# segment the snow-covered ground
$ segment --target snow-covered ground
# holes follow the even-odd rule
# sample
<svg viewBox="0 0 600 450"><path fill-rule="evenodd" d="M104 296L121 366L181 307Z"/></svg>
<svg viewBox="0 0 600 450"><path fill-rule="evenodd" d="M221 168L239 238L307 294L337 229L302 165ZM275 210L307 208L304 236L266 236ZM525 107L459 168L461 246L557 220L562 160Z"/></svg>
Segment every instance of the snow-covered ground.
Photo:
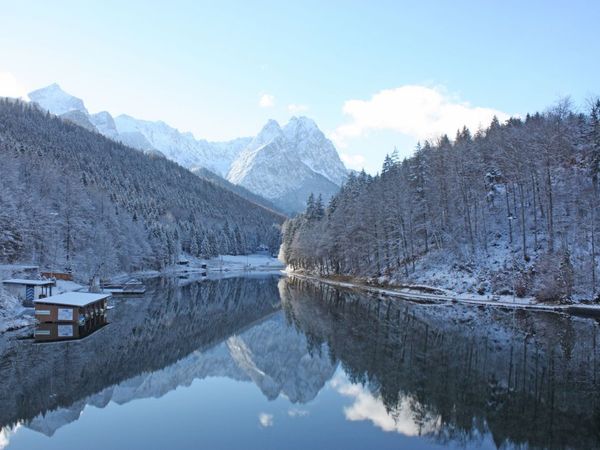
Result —
<svg viewBox="0 0 600 450"><path fill-rule="evenodd" d="M34 319L32 315L27 313L27 308L24 308L19 300L10 294L0 286L0 332L3 332L7 330L19 328L33 323Z"/></svg>
<svg viewBox="0 0 600 450"><path fill-rule="evenodd" d="M209 273L214 272L230 272L275 271L280 271L285 268L284 264L278 259L268 255L258 254L254 254L252 255L226 255L211 259L207 261L207 265Z"/></svg>
<svg viewBox="0 0 600 450"><path fill-rule="evenodd" d="M408 300L420 302L455 303L477 306L491 306L495 307L524 309L538 311L551 311L589 315L600 316L600 305L592 304L554 304L537 302L533 297L527 297L521 298L510 295L481 295L469 293L454 294L450 291L422 285L409 285L401 287L380 287L364 283L359 280L349 281L340 281L335 279L325 278L289 271L289 275L308 279L317 280L335 286L353 289L360 289L373 294L396 297Z"/></svg>

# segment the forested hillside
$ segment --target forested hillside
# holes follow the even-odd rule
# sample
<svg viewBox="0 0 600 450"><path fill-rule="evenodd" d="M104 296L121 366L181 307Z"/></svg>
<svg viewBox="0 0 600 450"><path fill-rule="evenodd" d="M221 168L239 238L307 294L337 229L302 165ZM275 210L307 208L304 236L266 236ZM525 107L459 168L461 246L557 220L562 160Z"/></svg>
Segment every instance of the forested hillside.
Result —
<svg viewBox="0 0 600 450"><path fill-rule="evenodd" d="M452 142L447 136L418 146L413 156L401 161L394 155L386 158L381 174L372 177L364 173L353 175L326 208L313 199L304 214L285 223L282 256L293 268L322 273L374 277L393 282L423 282L464 292L534 295L539 299L557 300L575 297L590 299L598 295L598 252L600 144L600 102L596 102L588 114L574 113L566 100L544 113L511 119L504 125L495 120L488 129L473 134L463 128Z"/></svg>
<svg viewBox="0 0 600 450"><path fill-rule="evenodd" d="M54 268L70 268L80 275L99 274L104 275L119 271L161 267L175 261L181 249L199 256L248 253L265 244L273 250L278 248L282 216L247 200L190 172L165 158L149 156L23 103L4 99L0 104L0 261L27 261Z"/></svg>

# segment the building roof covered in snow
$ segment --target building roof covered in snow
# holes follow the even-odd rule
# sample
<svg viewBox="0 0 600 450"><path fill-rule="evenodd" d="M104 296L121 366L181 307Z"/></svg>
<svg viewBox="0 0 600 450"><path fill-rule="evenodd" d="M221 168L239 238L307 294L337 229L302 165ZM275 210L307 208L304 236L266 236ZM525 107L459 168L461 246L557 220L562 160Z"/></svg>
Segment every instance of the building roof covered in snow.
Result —
<svg viewBox="0 0 600 450"><path fill-rule="evenodd" d="M12 284L30 286L47 286L56 284L54 280L47 280L25 279L15 279L2 280L4 284Z"/></svg>
<svg viewBox="0 0 600 450"><path fill-rule="evenodd" d="M109 298L112 294L95 293L73 292L70 292L61 294L41 299L35 300L35 304L54 304L59 305L81 307Z"/></svg>

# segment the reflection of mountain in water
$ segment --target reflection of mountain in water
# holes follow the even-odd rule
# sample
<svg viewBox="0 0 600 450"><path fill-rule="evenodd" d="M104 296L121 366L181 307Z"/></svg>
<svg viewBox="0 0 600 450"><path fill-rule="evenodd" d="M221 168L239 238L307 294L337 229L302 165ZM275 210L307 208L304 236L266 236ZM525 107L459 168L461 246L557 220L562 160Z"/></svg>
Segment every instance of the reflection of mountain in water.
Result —
<svg viewBox="0 0 600 450"><path fill-rule="evenodd" d="M499 447L502 443L525 444L535 448L576 448L587 449L600 448L600 335L596 321L555 314L509 312L496 309L481 310L456 306L421 305L390 299L375 299L309 282L292 279L280 287L285 314L308 336L308 340L316 347L326 344L335 358L339 359L351 382L368 385L371 396L382 402L390 418L406 421L408 413L418 430L442 442L454 441L469 442L489 433ZM370 420L382 429L391 426L381 417L368 417L359 407L361 401L372 408L363 392L346 392L349 386L340 386L339 393L356 397L355 405L345 412L349 420Z"/></svg>
<svg viewBox="0 0 600 450"><path fill-rule="evenodd" d="M59 427L78 419L85 405L104 407L111 401L120 405L136 399L162 396L179 386L189 386L196 379L218 376L237 380L254 382L269 399L276 399L281 393L294 402L307 402L314 398L336 369L326 352L322 354L309 354L305 335L287 324L283 315L275 310L279 302L276 286L276 277L265 280L256 278L251 281L242 279L232 279L219 281L229 286L225 291L233 295L224 300L211 303L214 323L210 324L204 320L198 323L199 315L195 314L193 323L178 317L176 326L172 316L166 321L177 328L169 328L175 333L184 330L191 333L204 327L209 338L195 341L205 343L187 355L166 367L148 372L144 371L66 406L47 412L43 411L27 423L28 427L51 436ZM131 346L129 341L120 342L119 350L134 359L138 357L137 353L141 347L151 347L142 351L142 355L153 350L166 354L155 353L154 357L167 361L175 347L158 345L143 339L148 333L144 326L139 328L136 324L131 330L132 335L140 335ZM184 288L197 301L206 293L217 294L216 290L203 283ZM174 296L173 307L162 311L166 314L174 309L189 317L191 310L181 303L188 293ZM68 350L64 347L54 347L56 354L48 357L66 358ZM118 316L111 326L117 328L124 325L121 319L131 317L127 314L122 317ZM223 322L230 324L234 318L237 322L237 326L219 327ZM183 333L177 345L183 344L189 334ZM62 384L54 389L69 389L68 383ZM206 302L203 316L211 310ZM115 372L127 367L113 367ZM237 306L229 308L227 302ZM122 374L128 374L129 370L122 370ZM133 365L139 367L143 360ZM227 320L219 315L228 315ZM217 345L207 349L212 343ZM79 370L78 366L69 370Z"/></svg>
<svg viewBox="0 0 600 450"><path fill-rule="evenodd" d="M276 399L282 392L292 403L305 403L315 398L319 391L332 376L335 370L335 366L330 359L327 351L309 353L307 340L304 334L285 323L284 315L280 314L270 320L266 321L238 336L233 336L228 339L227 345L231 355L236 363L244 372L261 390L268 399Z"/></svg>
<svg viewBox="0 0 600 450"><path fill-rule="evenodd" d="M157 281L144 298L120 301L109 316L110 324L89 337L80 341L45 344L34 344L29 341L16 341L4 351L0 358L0 405L0 424L5 425L29 420L41 413L61 407L69 407L77 401L103 391L110 386L116 385L145 373L151 373L173 364L194 352L210 348L235 333L279 309L277 286L278 277L235 278L192 283L179 288L174 280Z"/></svg>
<svg viewBox="0 0 600 450"><path fill-rule="evenodd" d="M343 410L347 420L369 421L384 431L430 436L440 442L461 442L476 446L485 436L493 438L497 445L513 444L544 448L598 448L600 444L600 388L598 326L594 321L549 314L481 310L456 306L421 305L390 299L378 299L304 281L257 277L221 280L177 286L168 281L157 282L153 293L144 300L125 301L112 311L111 325L81 342L39 345L18 341L1 355L0 426L20 422L49 436L65 424L77 419L86 405L103 407L112 401L121 404L140 398L159 397L180 386L189 386L194 380L216 376L255 383L269 400L282 395L299 404L311 401L332 377L339 363L345 371L331 380L331 386L353 403Z"/></svg>
<svg viewBox="0 0 600 450"><path fill-rule="evenodd" d="M313 399L324 385L333 375L335 367L326 355L321 356L309 355L305 336L287 325L282 314L278 313L263 320L238 335L234 335L216 346L205 351L195 351L186 357L163 369L154 372L141 374L113 386L108 387L98 393L76 402L67 408L61 408L35 417L27 426L50 436L61 426L78 419L85 406L90 405L103 408L111 401L121 405L136 399L147 398L158 398L181 386L190 386L194 380L210 377L225 377L240 381L253 381L269 399L274 399L283 394L293 402L307 402Z"/></svg>

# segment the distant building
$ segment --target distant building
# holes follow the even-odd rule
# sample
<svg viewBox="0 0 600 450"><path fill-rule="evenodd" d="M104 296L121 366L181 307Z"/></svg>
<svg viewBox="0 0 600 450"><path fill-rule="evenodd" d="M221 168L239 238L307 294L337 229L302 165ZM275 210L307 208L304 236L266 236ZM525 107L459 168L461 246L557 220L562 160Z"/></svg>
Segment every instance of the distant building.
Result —
<svg viewBox="0 0 600 450"><path fill-rule="evenodd" d="M40 299L51 296L52 294L52 288L56 285L54 280L35 280L14 278L2 281L5 289L18 298L27 306L33 306L34 301Z"/></svg>
<svg viewBox="0 0 600 450"><path fill-rule="evenodd" d="M42 277L47 278L59 279L61 280L72 281L73 277L71 272L61 271L42 271L41 273Z"/></svg>
<svg viewBox="0 0 600 450"><path fill-rule="evenodd" d="M107 308L107 300L112 294L94 293L70 292L51 297L35 300L35 317L38 321L43 323L54 322L85 324L86 322L105 315Z"/></svg>
<svg viewBox="0 0 600 450"><path fill-rule="evenodd" d="M269 255L270 251L269 252L269 247L266 245L263 244L259 245L256 251L257 254L262 254Z"/></svg>

